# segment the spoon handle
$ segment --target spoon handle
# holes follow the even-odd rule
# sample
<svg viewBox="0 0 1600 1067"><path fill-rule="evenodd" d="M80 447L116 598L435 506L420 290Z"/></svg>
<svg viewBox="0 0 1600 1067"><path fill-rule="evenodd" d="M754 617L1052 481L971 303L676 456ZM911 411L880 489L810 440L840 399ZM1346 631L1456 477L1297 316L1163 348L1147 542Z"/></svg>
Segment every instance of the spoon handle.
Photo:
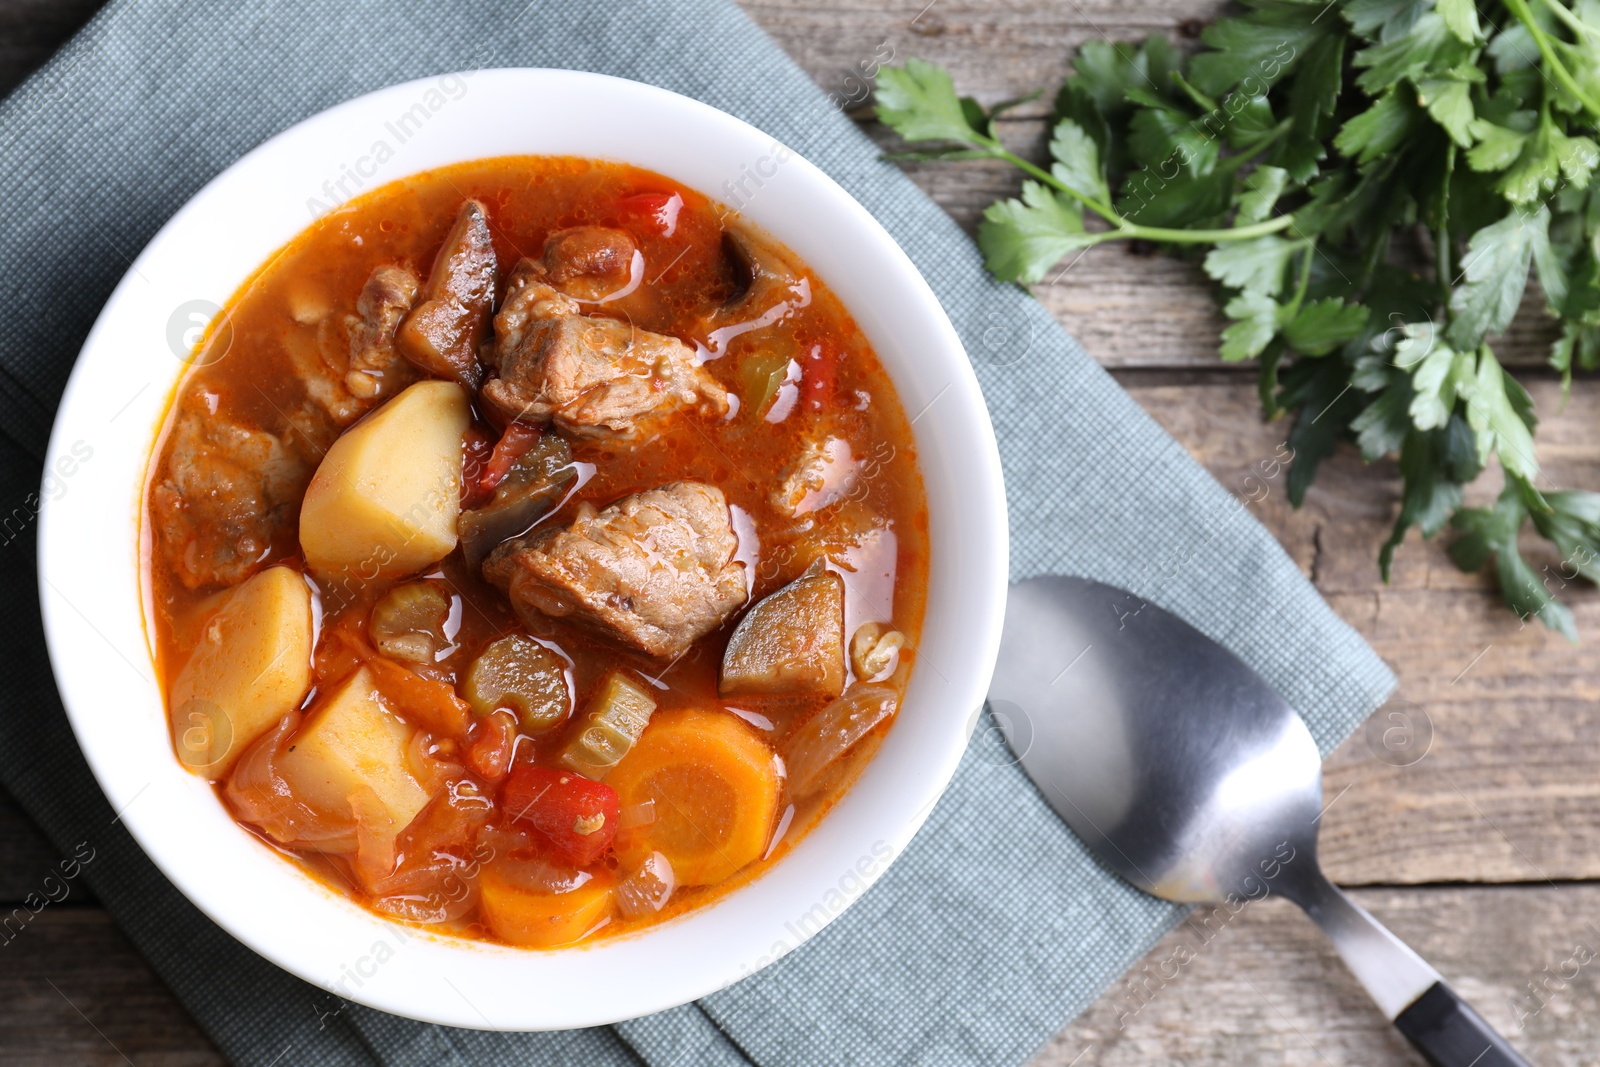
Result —
<svg viewBox="0 0 1600 1067"><path fill-rule="evenodd" d="M1324 930L1350 968L1394 1025L1434 1067L1529 1067L1526 1061L1441 979L1438 972L1319 872L1295 896L1303 909Z"/></svg>
<svg viewBox="0 0 1600 1067"><path fill-rule="evenodd" d="M1394 1018L1394 1026L1436 1067L1527 1067L1527 1062L1447 984L1440 980Z"/></svg>

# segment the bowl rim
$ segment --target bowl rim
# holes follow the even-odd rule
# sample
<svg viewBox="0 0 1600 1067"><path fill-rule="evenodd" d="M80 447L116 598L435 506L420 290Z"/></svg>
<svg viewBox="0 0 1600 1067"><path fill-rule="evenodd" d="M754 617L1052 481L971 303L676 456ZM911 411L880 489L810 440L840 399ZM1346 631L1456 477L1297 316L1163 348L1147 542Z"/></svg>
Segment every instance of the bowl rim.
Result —
<svg viewBox="0 0 1600 1067"><path fill-rule="evenodd" d="M977 382L959 338L929 286L894 239L834 180L767 133L702 102L647 84L604 75L550 68L500 68L435 75L369 92L310 116L262 143L205 184L160 228L113 291L88 335L67 383L49 443L40 497L38 565L41 614L58 689L84 756L120 820L163 874L204 913L257 954L336 996L421 1021L488 1030L553 1030L612 1023L687 1003L745 977L807 941L858 899L908 844L951 779L977 719L997 654L1007 579L1006 509L998 449ZM438 935L382 919L306 875L234 823L241 841L204 838L232 860L256 850L290 878L260 864L249 881L211 864L181 832L233 821L218 801L208 816L190 775L171 754L161 693L109 677L117 670L89 634L110 645L137 677L140 652L151 666L140 544L146 468L168 397L186 368L177 359L159 393L160 416L149 426L152 398L138 392L106 424L132 408L146 418L109 433L117 450L99 466L81 462L66 493L49 492L51 477L113 407L101 386L118 375L112 356L133 364L155 354L162 310L141 287L191 284L232 295L311 219L254 254L255 268L220 267L221 281L200 279L174 257L222 207L238 207L275 179L303 192L358 132L385 115L410 114L403 105L442 94L451 79L481 91L446 124L423 125L414 133L425 163L397 168L358 193L451 162L426 155L431 151L462 161L510 154L501 150L460 152L449 145L483 138L517 93L544 92L626 126L634 109L723 160L766 161L780 153L774 174L739 211L788 245L831 286L877 349L909 415L908 393L932 394L931 385L888 366L884 314L924 345L917 358L949 378L912 420L930 507L930 575L923 644L935 622L935 584L961 639L941 635L939 667L920 655L905 705L940 712L932 726L915 726L922 763L918 776L877 783L873 771L908 725L902 720L837 807L769 869L716 901L644 931L588 945L533 952ZM884 272L872 309L795 244L794 204L823 212L803 225L842 233L852 255ZM125 540L131 540L141 647L132 653L126 590L107 586L100 597L78 563L126 575ZM576 148L525 154L581 156L635 163L723 201L726 190L683 179L684 167ZM148 750L149 697L160 709L160 741L171 767L151 766L143 787L127 753ZM834 827L847 808L866 818L881 807L895 812L872 840ZM965 497L934 512L930 458L940 461L940 479L962 481ZM669 981L625 969L663 956L681 971ZM542 997L500 995L496 979L532 980ZM778 914L757 913L757 900L801 918L773 940ZM277 200L269 221L239 220L238 229L283 229ZM661 150L641 117L636 134L647 155ZM559 136L604 139L612 135L574 127ZM872 778L875 808L856 798ZM915 424L947 396L924 432ZM130 487L125 470L135 461L141 476ZM223 261L251 257L224 246ZM817 909L837 891L844 904ZM440 977L458 997L431 985Z"/></svg>

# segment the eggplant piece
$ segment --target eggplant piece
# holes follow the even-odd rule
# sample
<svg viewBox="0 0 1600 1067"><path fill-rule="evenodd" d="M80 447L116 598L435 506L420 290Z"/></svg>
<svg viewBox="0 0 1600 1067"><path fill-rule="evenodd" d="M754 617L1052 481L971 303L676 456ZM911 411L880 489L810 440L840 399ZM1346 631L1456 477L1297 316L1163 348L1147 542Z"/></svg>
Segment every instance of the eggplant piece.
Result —
<svg viewBox="0 0 1600 1067"><path fill-rule="evenodd" d="M462 512L457 526L463 556L470 567L477 568L496 546L526 532L560 503L567 488L578 474L566 441L554 432L546 432L527 452L521 455L497 487L493 498L482 507Z"/></svg>
<svg viewBox="0 0 1600 1067"><path fill-rule="evenodd" d="M497 263L484 206L470 199L463 204L436 257L420 299L401 323L393 343L403 356L429 375L458 381L469 389L475 389L482 375L477 350L487 327L495 296Z"/></svg>
<svg viewBox="0 0 1600 1067"><path fill-rule="evenodd" d="M840 696L845 686L843 583L839 576L820 565L820 561L799 578L761 600L741 619L726 647L719 678L719 693L724 696Z"/></svg>
<svg viewBox="0 0 1600 1067"><path fill-rule="evenodd" d="M722 233L722 249L733 279L734 290L723 302L718 310L718 317L725 319L740 311L749 311L758 316L778 301L790 296L798 279L793 271L775 254L750 235L731 228Z"/></svg>

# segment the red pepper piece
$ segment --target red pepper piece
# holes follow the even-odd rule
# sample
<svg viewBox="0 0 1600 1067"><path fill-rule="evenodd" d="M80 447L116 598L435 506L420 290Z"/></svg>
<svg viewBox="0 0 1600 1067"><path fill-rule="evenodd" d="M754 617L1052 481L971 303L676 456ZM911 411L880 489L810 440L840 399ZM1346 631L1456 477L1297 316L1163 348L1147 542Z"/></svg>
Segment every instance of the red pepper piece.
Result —
<svg viewBox="0 0 1600 1067"><path fill-rule="evenodd" d="M587 866L603 856L611 847L620 820L620 802L616 791L603 783L591 780L571 771L550 769L523 762L515 766L505 784L502 795L502 809L513 824L531 831L547 843L554 858L575 866Z"/></svg>

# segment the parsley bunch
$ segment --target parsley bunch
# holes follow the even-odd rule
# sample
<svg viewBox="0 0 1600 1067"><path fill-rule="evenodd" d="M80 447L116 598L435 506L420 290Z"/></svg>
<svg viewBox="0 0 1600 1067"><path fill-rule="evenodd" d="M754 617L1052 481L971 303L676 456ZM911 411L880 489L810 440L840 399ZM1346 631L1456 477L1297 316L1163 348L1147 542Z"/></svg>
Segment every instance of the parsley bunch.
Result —
<svg viewBox="0 0 1600 1067"><path fill-rule="evenodd" d="M1378 560L1384 577L1409 528L1427 537L1453 526L1452 558L1467 571L1493 564L1509 606L1576 640L1573 617L1553 592L1578 577L1600 583L1600 493L1553 490L1539 472L1534 449L1535 412L1527 391L1498 361L1489 342L1506 330L1535 271L1548 312L1563 324L1550 358L1569 386L1572 370L1600 367L1600 183L1590 183L1600 162L1600 1L1338 0L1245 0L1244 12L1206 27L1200 52L1187 58L1160 35L1138 44L1086 43L1055 99L1048 168L1010 152L995 135L993 119L1021 99L986 108L956 92L946 71L917 59L879 72L877 115L907 142L941 142L895 158L1006 160L1025 175L1019 196L989 206L977 239L995 276L1025 284L1039 281L1064 258L1107 241L1138 239L1202 258L1229 324L1222 336L1221 359L1258 361L1261 402L1269 416L1292 415L1287 493L1298 507L1321 462L1341 439L1353 439L1368 462L1396 454L1404 485L1398 517ZM1477 478L1493 456L1504 473L1505 487L1493 508L1463 508L1463 486ZM1560 553L1560 562L1535 569L1517 542L1528 524Z"/></svg>

